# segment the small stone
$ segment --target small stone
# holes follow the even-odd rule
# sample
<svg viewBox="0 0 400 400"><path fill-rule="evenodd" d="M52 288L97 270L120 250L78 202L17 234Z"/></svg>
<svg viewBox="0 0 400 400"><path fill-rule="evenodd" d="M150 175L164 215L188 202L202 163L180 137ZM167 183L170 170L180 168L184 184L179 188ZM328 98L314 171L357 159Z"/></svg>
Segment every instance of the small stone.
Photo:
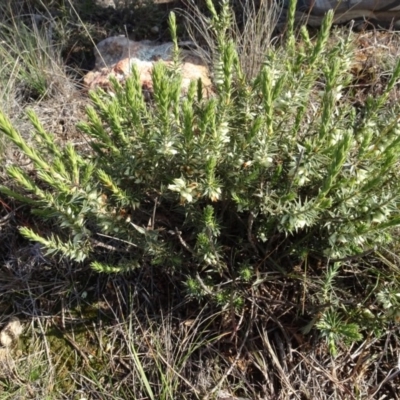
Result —
<svg viewBox="0 0 400 400"><path fill-rule="evenodd" d="M158 34L160 30L158 26L154 26L150 29L151 33L156 34Z"/></svg>
<svg viewBox="0 0 400 400"><path fill-rule="evenodd" d="M12 317L10 320L2 330L0 333L0 345L4 347L9 347L16 342L23 331L23 327L20 321L17 317Z"/></svg>
<svg viewBox="0 0 400 400"><path fill-rule="evenodd" d="M217 400L251 400L247 398L237 397L231 394L227 391L226 390L222 390L218 392Z"/></svg>
<svg viewBox="0 0 400 400"><path fill-rule="evenodd" d="M96 7L97 6L103 8L111 8L115 9L116 8L116 4L115 4L114 0L95 0Z"/></svg>

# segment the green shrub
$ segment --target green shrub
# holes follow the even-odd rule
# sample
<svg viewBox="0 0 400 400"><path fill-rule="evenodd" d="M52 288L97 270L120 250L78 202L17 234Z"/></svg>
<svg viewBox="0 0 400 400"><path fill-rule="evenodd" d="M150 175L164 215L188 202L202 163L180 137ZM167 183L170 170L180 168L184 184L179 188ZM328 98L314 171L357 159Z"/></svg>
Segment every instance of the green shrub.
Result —
<svg viewBox="0 0 400 400"><path fill-rule="evenodd" d="M34 213L56 222L60 228L53 235L45 237L26 227L20 229L23 235L42 244L51 253L60 253L77 261L89 259L93 268L100 272L125 271L148 264L174 269L189 275L186 285L190 295L199 298L210 295L218 304L244 305L239 290L226 282L254 283L253 272L272 268L284 271L288 260L295 262L311 257L328 261L361 254L391 241L391 228L399 225L400 186L399 181L400 134L398 124L399 106L387 106L388 96L400 75L399 61L381 96L368 99L362 111L357 110L349 99L351 95L351 63L353 48L350 38L337 37L334 44L327 44L333 14L329 12L315 42L310 39L305 28L301 29L301 42L296 41L290 14L287 40L283 46L270 48L260 71L253 80L245 79L234 44L226 30L231 20L227 2L223 2L225 12L218 15L208 1L212 14L211 27L217 34L218 57L213 67L215 94L209 98L203 97L201 84L193 82L186 97L181 95L181 79L177 67L170 71L161 63L153 71L154 94L150 102L145 101L136 68L124 86L113 81L113 96L100 90L90 94L94 105L87 110L88 121L79 125L88 138L92 151L80 154L71 143L63 147L55 145L55 137L44 131L34 114L28 114L35 129L36 147L28 146L4 115L0 115L0 128L32 161L36 176L29 175L19 166L10 166L7 171L20 190L1 187L3 193L30 204ZM328 310L318 324L330 339L351 333L351 338L358 338L355 324L349 324L334 336L328 328L329 321L341 322L340 310Z"/></svg>

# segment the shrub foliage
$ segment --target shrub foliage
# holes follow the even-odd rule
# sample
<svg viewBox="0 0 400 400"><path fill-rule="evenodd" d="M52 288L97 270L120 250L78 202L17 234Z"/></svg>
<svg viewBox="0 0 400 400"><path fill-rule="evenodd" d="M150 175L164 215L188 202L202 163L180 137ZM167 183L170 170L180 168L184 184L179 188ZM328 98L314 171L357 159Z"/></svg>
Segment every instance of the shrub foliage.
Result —
<svg viewBox="0 0 400 400"><path fill-rule="evenodd" d="M99 90L90 94L93 105L87 108L87 121L78 125L90 143L90 151L80 152L71 144L59 146L51 133L45 131L34 114L28 113L34 129L34 146L30 146L12 126L4 114L0 114L0 129L31 159L35 172L34 177L15 164L7 170L17 189L1 185L1 192L31 205L33 213L58 223L59 228L50 236L43 236L28 227L20 228L23 235L42 244L49 253L60 253L77 261L89 259L93 268L101 272L122 272L148 264L175 269L189 275L186 284L189 293L194 297L210 296L221 305L232 299L237 307L241 305L240 296L220 284L233 278L252 283L258 273L272 268L284 271L287 265L308 258L336 261L374 249L390 241L392 229L400 224L398 205L400 198L399 169L400 146L399 111L396 105L387 108L388 97L400 75L400 61L396 66L381 95L367 100L362 111L351 103L351 66L354 50L350 38L339 37L327 43L333 15L329 12L316 39L311 39L305 28L300 28L301 40L296 39L293 29L293 5L285 45L270 47L260 72L251 80L241 68L235 43L229 33L230 15L227 1L223 1L223 12L218 14L208 0L212 17L209 23L216 34L218 51L212 67L216 91L209 97L204 96L200 82L193 82L187 94L182 96L178 60L173 70L157 63L153 73L154 94L149 102L145 100L136 68L123 86L114 81L112 95ZM318 325L330 338L351 331L351 339L357 339L357 326L345 324L335 310L328 310ZM340 321L341 327L329 336L329 330Z"/></svg>

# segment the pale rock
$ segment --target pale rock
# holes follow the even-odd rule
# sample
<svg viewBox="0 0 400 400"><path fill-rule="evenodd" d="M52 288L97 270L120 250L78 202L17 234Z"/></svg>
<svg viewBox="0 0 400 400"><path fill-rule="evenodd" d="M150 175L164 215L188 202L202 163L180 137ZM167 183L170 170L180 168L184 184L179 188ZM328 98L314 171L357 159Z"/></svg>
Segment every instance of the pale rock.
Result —
<svg viewBox="0 0 400 400"><path fill-rule="evenodd" d="M151 33L155 34L159 34L160 30L158 26L154 26L150 29Z"/></svg>
<svg viewBox="0 0 400 400"><path fill-rule="evenodd" d="M95 69L84 76L84 84L89 89L94 89L100 87L106 90L111 89L110 76L114 76L122 84L131 73L133 64L137 66L143 90L151 93L153 90L151 75L155 62L163 62L168 66L173 64L173 43L155 44L149 41L134 41L122 36L118 36L108 38L100 42L96 47L96 60ZM203 86L205 95L210 95L212 91L212 86L207 65L197 56L190 51L191 50L181 50L182 62L181 66L182 80L182 88L183 94L187 92L189 85L191 81L201 79Z"/></svg>
<svg viewBox="0 0 400 400"><path fill-rule="evenodd" d="M17 317L12 317L5 327L1 330L0 335L0 346L5 347L5 348L9 347L16 341L23 331L23 327L21 323Z"/></svg>
<svg viewBox="0 0 400 400"><path fill-rule="evenodd" d="M114 0L95 0L96 7L97 6L101 8L107 8L109 7L114 9L116 8L116 4L115 4Z"/></svg>

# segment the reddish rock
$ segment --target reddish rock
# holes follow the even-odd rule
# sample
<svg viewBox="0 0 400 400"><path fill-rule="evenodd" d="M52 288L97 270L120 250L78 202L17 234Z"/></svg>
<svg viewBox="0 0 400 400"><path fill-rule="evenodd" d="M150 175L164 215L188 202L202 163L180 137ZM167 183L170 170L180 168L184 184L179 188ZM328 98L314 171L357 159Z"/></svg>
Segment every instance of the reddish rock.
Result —
<svg viewBox="0 0 400 400"><path fill-rule="evenodd" d="M87 74L84 78L84 84L89 89L100 87L107 90L111 88L109 77L114 76L119 82L123 83L130 74L133 64L137 66L142 84L144 90L151 92L153 88L152 85L151 76L153 67L156 62L162 62L168 65L172 65L173 43L168 43L157 45L147 41L134 42L122 36L108 38L99 43L96 47L96 62L95 69ZM212 84L209 75L209 71L207 66L203 61L188 50L182 50L181 55L183 59L181 67L182 77L182 90L184 94L188 89L190 81L201 79L204 89L206 95L210 94Z"/></svg>

